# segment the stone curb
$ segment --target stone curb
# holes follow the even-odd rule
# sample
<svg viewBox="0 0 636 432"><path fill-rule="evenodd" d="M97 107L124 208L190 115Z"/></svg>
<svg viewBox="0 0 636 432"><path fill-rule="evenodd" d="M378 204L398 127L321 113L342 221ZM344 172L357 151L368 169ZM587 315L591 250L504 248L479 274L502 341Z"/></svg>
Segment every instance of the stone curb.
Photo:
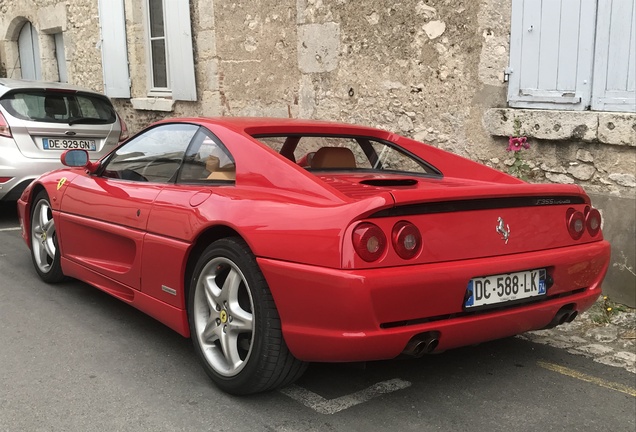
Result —
<svg viewBox="0 0 636 432"><path fill-rule="evenodd" d="M608 322L600 322L599 307L595 305L593 309L582 314L571 323L567 323L552 329L529 332L518 336L523 339L567 350L571 354L586 356L601 364L623 368L632 373L636 374L636 310L631 309L624 312L618 312L610 317Z"/></svg>

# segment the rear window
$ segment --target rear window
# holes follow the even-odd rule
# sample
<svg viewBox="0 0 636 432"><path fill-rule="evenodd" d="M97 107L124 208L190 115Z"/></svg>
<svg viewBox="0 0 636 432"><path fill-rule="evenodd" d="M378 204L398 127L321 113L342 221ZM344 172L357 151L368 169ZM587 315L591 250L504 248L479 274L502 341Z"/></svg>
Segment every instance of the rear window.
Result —
<svg viewBox="0 0 636 432"><path fill-rule="evenodd" d="M338 136L289 135L285 136L255 136L254 138L267 145L285 157L310 170L385 171L413 174L441 175L440 171L425 161L410 153L393 143L373 138L356 136Z"/></svg>
<svg viewBox="0 0 636 432"><path fill-rule="evenodd" d="M78 124L104 124L116 122L116 114L108 98L81 92L62 92L30 90L13 92L4 96L0 102L10 115L23 120L53 123Z"/></svg>

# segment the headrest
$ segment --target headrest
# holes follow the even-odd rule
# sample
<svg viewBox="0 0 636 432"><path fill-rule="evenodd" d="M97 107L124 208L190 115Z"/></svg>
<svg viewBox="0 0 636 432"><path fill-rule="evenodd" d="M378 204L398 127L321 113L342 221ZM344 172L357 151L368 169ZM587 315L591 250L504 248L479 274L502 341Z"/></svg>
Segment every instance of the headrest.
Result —
<svg viewBox="0 0 636 432"><path fill-rule="evenodd" d="M67 114L67 110L64 98L60 96L46 96L44 102L45 111L48 116L55 116L57 115L64 116Z"/></svg>
<svg viewBox="0 0 636 432"><path fill-rule="evenodd" d="M350 149L342 147L321 147L315 154L311 160L311 168L321 169L328 168L356 168L355 156Z"/></svg>

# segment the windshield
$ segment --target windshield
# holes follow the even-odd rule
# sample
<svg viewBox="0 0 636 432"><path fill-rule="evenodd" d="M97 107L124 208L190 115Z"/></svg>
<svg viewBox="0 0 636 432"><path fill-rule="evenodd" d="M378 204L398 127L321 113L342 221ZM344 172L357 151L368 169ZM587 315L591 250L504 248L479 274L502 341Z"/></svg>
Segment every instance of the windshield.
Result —
<svg viewBox="0 0 636 432"><path fill-rule="evenodd" d="M23 120L52 123L80 124L104 124L116 122L116 114L110 102L106 97L80 92L69 92L46 90L27 90L13 92L5 95L0 102L10 115Z"/></svg>
<svg viewBox="0 0 636 432"><path fill-rule="evenodd" d="M440 171L425 161L392 143L367 137L348 136L285 135L287 136L255 136L258 140L294 162L310 170L387 171L402 173L416 174L441 175Z"/></svg>

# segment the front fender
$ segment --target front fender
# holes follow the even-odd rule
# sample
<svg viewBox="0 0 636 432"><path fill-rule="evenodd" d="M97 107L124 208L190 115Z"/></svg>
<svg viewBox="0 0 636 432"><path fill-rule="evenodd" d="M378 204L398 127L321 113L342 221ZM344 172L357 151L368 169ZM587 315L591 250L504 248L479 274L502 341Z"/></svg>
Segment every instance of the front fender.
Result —
<svg viewBox="0 0 636 432"><path fill-rule="evenodd" d="M31 247L29 232L30 232L30 217L33 201L40 191L45 190L49 197L52 210L60 211L62 199L67 185L71 183L77 176L81 174L80 170L59 169L42 175L27 186L20 197L17 202L18 214L22 237L29 248Z"/></svg>

